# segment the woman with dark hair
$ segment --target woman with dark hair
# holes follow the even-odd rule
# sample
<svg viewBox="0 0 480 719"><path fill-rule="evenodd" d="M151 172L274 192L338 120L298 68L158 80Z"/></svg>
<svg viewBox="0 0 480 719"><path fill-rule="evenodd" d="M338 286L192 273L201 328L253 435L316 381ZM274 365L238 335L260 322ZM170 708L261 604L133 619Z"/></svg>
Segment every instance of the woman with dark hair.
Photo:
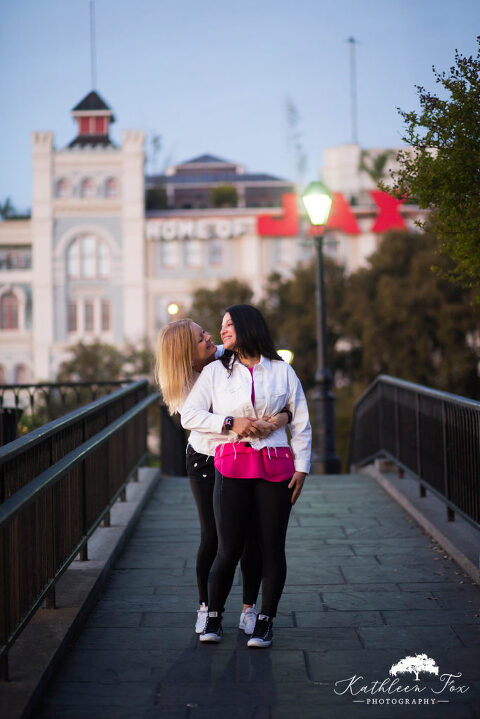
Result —
<svg viewBox="0 0 480 719"><path fill-rule="evenodd" d="M166 325L159 334L157 345L155 376L170 414L180 411L186 397L205 366L223 354L224 348L213 343L210 334L191 319L185 318ZM200 542L197 553L196 570L199 595L199 605L195 629L198 634L203 630L207 619L208 605L208 575L217 552L217 534L213 509L213 496L215 477L213 458L215 447L207 433L191 432L186 453L186 466L200 521ZM253 630L256 618L255 604L261 580L261 557L255 532L249 532L240 564L243 578L243 607L238 626L249 635ZM275 417L265 417L255 422L253 428L251 419L237 418L235 429L239 435L245 429L256 432L258 436L265 436L287 422L287 412L281 412Z"/></svg>
<svg viewBox="0 0 480 719"><path fill-rule="evenodd" d="M248 647L267 647L271 645L273 633L272 626L286 578L285 540L291 507L298 498L310 466L311 430L305 397L300 383L293 369L279 357L262 313L250 305L235 305L229 307L223 318L221 336L225 350L223 357L205 367L188 397L182 410L182 423L184 427L201 432L209 432L215 444L215 472L214 507L218 538L218 551L210 572L208 592L208 620L199 640L218 643L222 635L222 613L245 542L251 516L255 519L262 557L262 605ZM291 450L283 426L262 439L256 437L255 423L243 426L241 436L236 431L237 418L255 417L279 413L284 407L291 416Z"/></svg>

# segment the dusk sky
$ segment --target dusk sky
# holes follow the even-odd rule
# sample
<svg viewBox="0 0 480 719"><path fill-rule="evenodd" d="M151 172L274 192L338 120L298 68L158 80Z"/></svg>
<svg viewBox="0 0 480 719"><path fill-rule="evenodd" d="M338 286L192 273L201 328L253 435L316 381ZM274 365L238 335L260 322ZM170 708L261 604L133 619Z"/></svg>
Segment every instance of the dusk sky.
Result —
<svg viewBox="0 0 480 719"><path fill-rule="evenodd" d="M243 0L239 3L211 0L96 0L97 90L112 108L117 121L112 128L112 140L120 142L122 129L139 128L162 136L163 144L156 169L208 152L243 164L249 169L305 182L318 175L324 147L351 142L349 36L357 39L358 133L362 148L400 146L403 125L396 108L413 109L418 106L415 84L436 88L431 64L444 71L453 64L455 47L463 54L476 54L476 35L480 34L480 0ZM63 148L76 134L70 111L91 89L89 0L3 0L0 28L0 89L3 100L0 121L0 202L9 196L19 211L31 206L31 131L53 130L56 148ZM307 171L299 178L288 138L286 101L289 96L302 118L297 129L307 158Z"/></svg>

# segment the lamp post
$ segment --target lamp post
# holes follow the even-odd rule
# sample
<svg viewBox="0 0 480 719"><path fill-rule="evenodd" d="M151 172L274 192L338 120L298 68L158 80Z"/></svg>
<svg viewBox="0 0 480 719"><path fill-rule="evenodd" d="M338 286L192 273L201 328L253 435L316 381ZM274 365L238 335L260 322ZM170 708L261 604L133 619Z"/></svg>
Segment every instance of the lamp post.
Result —
<svg viewBox="0 0 480 719"><path fill-rule="evenodd" d="M316 319L317 361L314 390L312 394L314 413L314 427L312 461L312 473L323 474L337 474L341 472L341 461L335 453L335 432L334 397L331 391L332 383L332 377L328 362L327 343L327 332L323 251L323 244L325 237L325 229L329 216L332 203L332 197L327 188L320 182L311 182L301 196L311 223L318 230L314 239L316 251L316 290L315 295Z"/></svg>

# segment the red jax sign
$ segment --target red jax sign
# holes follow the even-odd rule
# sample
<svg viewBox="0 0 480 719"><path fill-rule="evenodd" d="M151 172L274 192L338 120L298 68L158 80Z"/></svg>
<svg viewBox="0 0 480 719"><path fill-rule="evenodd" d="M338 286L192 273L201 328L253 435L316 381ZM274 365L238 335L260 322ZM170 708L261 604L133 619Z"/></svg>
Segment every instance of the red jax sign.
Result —
<svg viewBox="0 0 480 719"><path fill-rule="evenodd" d="M259 215L257 219L257 233L261 236L297 236L299 232L299 219L297 207L297 196L293 193L283 194L283 213L281 217L270 215ZM405 200L398 200L381 191L371 189L370 194L378 210L377 214L369 231L376 233L382 233L389 229L407 229L404 219L398 210ZM332 206L327 226L328 228L342 231L347 234L355 235L361 233L356 217L342 193L334 193ZM311 232L315 231L312 226Z"/></svg>

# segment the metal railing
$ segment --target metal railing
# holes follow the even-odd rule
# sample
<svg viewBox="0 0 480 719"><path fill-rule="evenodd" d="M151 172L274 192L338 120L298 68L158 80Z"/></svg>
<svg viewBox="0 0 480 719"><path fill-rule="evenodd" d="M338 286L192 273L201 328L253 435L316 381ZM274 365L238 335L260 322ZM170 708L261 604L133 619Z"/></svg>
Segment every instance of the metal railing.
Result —
<svg viewBox="0 0 480 719"><path fill-rule="evenodd" d="M70 411L95 400L134 380L127 379L115 381L79 382L20 384L0 385L0 445L10 442L23 432L31 430L63 415Z"/></svg>
<svg viewBox="0 0 480 719"><path fill-rule="evenodd" d="M372 462L375 458L384 457L390 459L400 468L407 471L419 480L421 496L425 496L426 487L444 501L447 507L447 518L453 520L456 512L480 529L480 402L404 381L381 374L365 391L355 404L350 449L350 465L353 469Z"/></svg>
<svg viewBox="0 0 480 719"><path fill-rule="evenodd" d="M81 560L87 560L87 541L102 521L108 526L111 508L118 498L125 498L127 484L147 457L147 409L158 397L157 393L148 394L147 380L140 380L51 422L0 448L0 677L8 680L8 650L38 608L45 602L47 607L55 607L55 583L78 554Z"/></svg>

